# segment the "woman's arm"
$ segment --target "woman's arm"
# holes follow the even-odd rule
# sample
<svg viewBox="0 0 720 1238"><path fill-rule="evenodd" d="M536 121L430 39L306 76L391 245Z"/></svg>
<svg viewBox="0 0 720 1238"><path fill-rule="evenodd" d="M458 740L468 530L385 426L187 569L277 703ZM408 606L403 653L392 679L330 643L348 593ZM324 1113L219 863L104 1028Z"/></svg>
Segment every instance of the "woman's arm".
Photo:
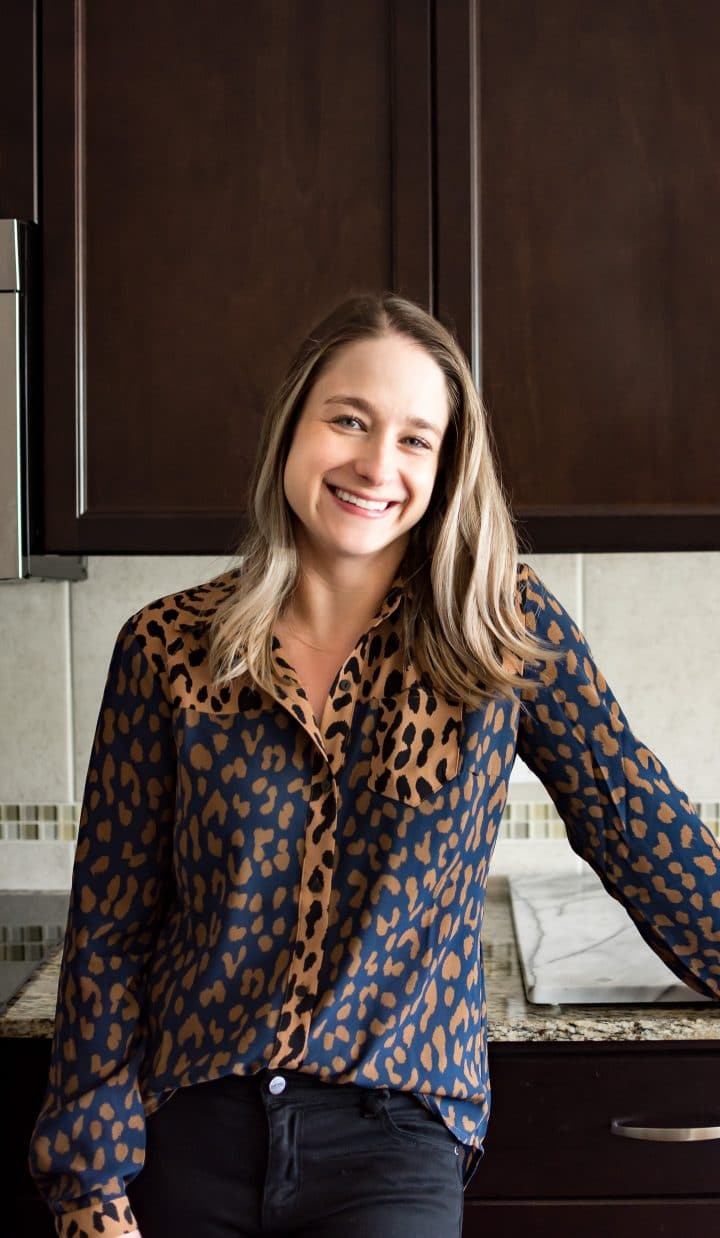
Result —
<svg viewBox="0 0 720 1238"><path fill-rule="evenodd" d="M517 753L543 781L563 820L573 849L591 865L611 895L623 903L644 939L680 979L697 991L720 998L720 846L656 756L632 734L623 712L593 660L588 645L569 615L529 568L525 569L524 609L527 627L564 655L543 670L540 687L523 690ZM528 667L527 677L538 674Z"/></svg>
<svg viewBox="0 0 720 1238"><path fill-rule="evenodd" d="M140 1020L146 970L159 927L173 893L171 869L176 764L171 715L162 668L150 664L131 619L120 632L112 657L93 746L82 809L60 979L49 1082L30 1146L30 1168L40 1191L55 1214L57 1233L77 1238L102 1232L105 1238L136 1232L136 1223L126 1195L126 1185L143 1167L146 1121L137 1079L144 1046Z"/></svg>

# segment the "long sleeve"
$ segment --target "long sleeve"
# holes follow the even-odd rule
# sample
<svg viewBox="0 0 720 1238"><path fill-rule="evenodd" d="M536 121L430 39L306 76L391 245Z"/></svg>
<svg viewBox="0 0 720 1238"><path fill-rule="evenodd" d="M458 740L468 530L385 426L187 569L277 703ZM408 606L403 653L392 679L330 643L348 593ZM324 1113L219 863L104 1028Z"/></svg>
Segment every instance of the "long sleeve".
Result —
<svg viewBox="0 0 720 1238"><path fill-rule="evenodd" d="M137 1227L126 1195L126 1185L143 1167L146 1121L137 1080L143 1051L142 1014L145 970L159 926L172 895L171 866L176 767L172 722L162 670L150 665L131 620L121 629L112 657L93 745L82 809L60 979L49 1082L30 1145L30 1171L55 1216L57 1232L65 1238L102 1234L106 1238L127 1233Z"/></svg>
<svg viewBox="0 0 720 1238"><path fill-rule="evenodd" d="M562 656L542 668L540 685L523 690L517 752L543 782L563 819L572 849L590 864L610 894L623 904L647 943L680 979L698 992L720 998L720 846L656 756L633 735L622 710L594 662L587 643L569 615L529 568L525 568L524 607L527 630L541 637ZM526 678L538 677L538 668L528 667Z"/></svg>

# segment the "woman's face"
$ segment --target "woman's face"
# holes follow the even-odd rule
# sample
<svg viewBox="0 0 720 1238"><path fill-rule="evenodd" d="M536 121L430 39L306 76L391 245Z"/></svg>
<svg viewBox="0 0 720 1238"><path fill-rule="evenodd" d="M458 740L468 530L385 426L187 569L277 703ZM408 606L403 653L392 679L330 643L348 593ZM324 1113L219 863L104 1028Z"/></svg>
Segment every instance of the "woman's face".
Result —
<svg viewBox="0 0 720 1238"><path fill-rule="evenodd" d="M424 349L402 334L388 333L380 337L353 342L339 349L311 389L295 430L284 473L285 496L296 518L296 537L300 555L317 555L320 561L355 560L398 566L412 530L428 508L438 468L442 443L449 419L447 388L442 370Z"/></svg>

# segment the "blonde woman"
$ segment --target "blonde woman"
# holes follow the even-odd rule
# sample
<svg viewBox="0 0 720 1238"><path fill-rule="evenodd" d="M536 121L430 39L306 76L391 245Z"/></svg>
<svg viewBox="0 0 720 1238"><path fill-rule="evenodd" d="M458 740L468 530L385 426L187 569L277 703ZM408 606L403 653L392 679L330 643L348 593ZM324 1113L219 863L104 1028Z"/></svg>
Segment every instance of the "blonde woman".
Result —
<svg viewBox="0 0 720 1238"><path fill-rule="evenodd" d="M484 891L516 748L542 779L566 822L569 840L626 908L649 944L691 988L720 996L718 846L656 758L636 740L575 624L530 569L518 564L513 528L494 469L483 408L458 345L442 326L413 303L388 294L355 298L339 307L303 343L265 419L240 567L201 586L148 604L124 625L115 647L95 739L82 812L47 1094L31 1143L31 1168L65 1238L140 1234L145 1238L247 1238L291 1234L303 1238L458 1238L465 1186L480 1160L489 1113L486 1019L481 943Z"/></svg>

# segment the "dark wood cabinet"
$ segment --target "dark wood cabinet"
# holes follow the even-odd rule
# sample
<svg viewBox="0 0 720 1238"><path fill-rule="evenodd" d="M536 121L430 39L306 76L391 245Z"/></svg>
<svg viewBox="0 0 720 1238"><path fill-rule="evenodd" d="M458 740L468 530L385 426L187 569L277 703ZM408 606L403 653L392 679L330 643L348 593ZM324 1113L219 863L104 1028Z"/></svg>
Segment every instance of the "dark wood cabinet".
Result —
<svg viewBox="0 0 720 1238"><path fill-rule="evenodd" d="M0 219L18 218L31 222L37 221L37 160L36 87L37 17L35 0L4 0L0 21L2 32L0 43Z"/></svg>
<svg viewBox="0 0 720 1238"><path fill-rule="evenodd" d="M355 291L396 286L429 305L431 277L429 127L429 4L372 0L353 5L305 5L292 0L216 0L199 6L191 1L56 0L44 6L42 36L43 98L44 359L46 550L97 552L222 552L235 546L262 409L302 333L341 298Z"/></svg>
<svg viewBox="0 0 720 1238"><path fill-rule="evenodd" d="M715 412L714 343L720 328L719 99L714 80L720 44L720 7L704 0L596 4L586 0L364 0L354 5L169 0L36 0L10 0L7 19L17 55L4 43L0 111L0 203L6 212L39 219L43 325L35 352L42 403L43 514L36 518L33 553L225 553L237 541L261 412L302 332L339 299L361 289L395 287L457 329L490 410L502 476L534 550L720 549L719 420Z"/></svg>
<svg viewBox="0 0 720 1238"><path fill-rule="evenodd" d="M682 1233L683 1238L699 1238L720 1221L720 1140L662 1142L625 1138L611 1133L614 1119L634 1127L720 1127L720 1060L715 1046L702 1043L652 1042L640 1043L583 1043L574 1045L498 1044L490 1047L492 1110L484 1157L466 1193L464 1238L522 1238L528 1231L541 1238L576 1238L578 1232L593 1238L613 1232L617 1238L647 1238Z"/></svg>
<svg viewBox="0 0 720 1238"><path fill-rule="evenodd" d="M4 1199L8 1202L7 1233L20 1238L53 1238L55 1230L52 1214L38 1193L28 1170L28 1148L36 1118L43 1101L49 1068L51 1043L49 1038L0 1038L0 1072L3 1081L4 1103L4 1117L0 1131L0 1185Z"/></svg>
<svg viewBox="0 0 720 1238"><path fill-rule="evenodd" d="M538 550L716 548L720 547L720 434L715 376L716 339L720 328L720 236L716 224L720 202L720 95L717 89L720 7L705 0L643 2L573 0L443 0L436 7L438 162L437 310L453 321L474 363L492 419L506 487Z"/></svg>
<svg viewBox="0 0 720 1238"><path fill-rule="evenodd" d="M720 1202L703 1200L683 1201L661 1199L652 1202L638 1200L621 1203L602 1201L572 1203L538 1200L515 1204L489 1202L485 1206L469 1200L466 1204L462 1234L464 1238L548 1238L619 1238L694 1238L708 1238L720 1221Z"/></svg>

